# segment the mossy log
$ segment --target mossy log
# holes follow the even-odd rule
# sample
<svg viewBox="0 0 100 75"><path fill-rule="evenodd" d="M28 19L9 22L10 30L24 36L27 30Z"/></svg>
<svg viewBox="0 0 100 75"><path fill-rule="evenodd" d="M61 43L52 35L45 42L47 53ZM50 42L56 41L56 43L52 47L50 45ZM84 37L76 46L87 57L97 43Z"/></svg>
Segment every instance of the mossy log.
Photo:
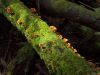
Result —
<svg viewBox="0 0 100 75"><path fill-rule="evenodd" d="M95 30L100 31L100 8L94 8L87 6L87 7L83 5L79 5L74 3L67 0L40 0L40 7L41 5L40 9L42 9L42 10L47 12L49 14L54 14L58 16L58 15L63 17L63 16L67 18L68 20L72 20L73 21L78 22L82 25L83 25L93 28Z"/></svg>
<svg viewBox="0 0 100 75"><path fill-rule="evenodd" d="M86 60L82 58L79 54L74 52L74 50L70 45L70 44L64 41L60 36L53 32L51 28L47 25L47 23L40 19L40 17L35 14L32 14L29 9L25 6L24 5L23 3L18 0L1 0L3 6L3 10L2 12L5 17L16 27L17 27L18 30L22 32L25 36L27 40L32 46L44 61L49 71L50 75L96 75L96 71L87 64ZM9 72L8 75L11 75ZM10 67L9 68L10 70Z"/></svg>

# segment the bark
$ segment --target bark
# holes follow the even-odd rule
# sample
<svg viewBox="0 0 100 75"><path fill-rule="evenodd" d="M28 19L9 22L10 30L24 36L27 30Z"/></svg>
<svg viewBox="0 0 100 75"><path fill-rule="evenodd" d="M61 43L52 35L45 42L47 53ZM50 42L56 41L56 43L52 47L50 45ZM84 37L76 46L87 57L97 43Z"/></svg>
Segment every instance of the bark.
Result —
<svg viewBox="0 0 100 75"><path fill-rule="evenodd" d="M2 4L4 5L3 12L2 12L5 17L16 27L18 27L16 28L24 34L27 39L27 40L32 46L44 61L48 69L50 74L53 75L96 75L96 73L93 68L92 68L87 64L85 59L83 59L77 52L76 54L74 50L68 43L62 40L65 40L60 37L60 36L53 32L50 28L44 21L40 19L40 17L35 14L32 14L29 9L25 6L20 1L16 0L1 0ZM10 69L10 73L8 69L7 75L11 75L11 72L13 68L12 66L11 66L7 68ZM19 56L18 58L20 58ZM12 61L11 65L12 63L13 63Z"/></svg>

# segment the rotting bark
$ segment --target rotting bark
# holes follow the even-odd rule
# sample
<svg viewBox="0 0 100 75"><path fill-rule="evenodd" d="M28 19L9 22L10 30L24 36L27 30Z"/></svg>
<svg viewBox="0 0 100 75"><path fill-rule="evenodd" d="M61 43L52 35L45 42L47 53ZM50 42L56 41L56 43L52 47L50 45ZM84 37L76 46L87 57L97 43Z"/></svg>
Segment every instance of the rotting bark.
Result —
<svg viewBox="0 0 100 75"><path fill-rule="evenodd" d="M64 42L59 36L60 35L55 34L44 21L40 19L40 17L34 14L30 13L30 10L26 7L20 1L16 0L9 0L9 2L6 0L1 0L2 4L4 5L3 12L2 12L5 16L16 28L24 34L28 41L40 56L44 61L48 69L50 74L53 75L96 75L96 72L86 63L85 59L84 59L76 53L74 53L73 49L69 44ZM11 75L11 71L10 73L9 70L7 75ZM14 68L8 67L12 70ZM11 63L10 66L13 66Z"/></svg>

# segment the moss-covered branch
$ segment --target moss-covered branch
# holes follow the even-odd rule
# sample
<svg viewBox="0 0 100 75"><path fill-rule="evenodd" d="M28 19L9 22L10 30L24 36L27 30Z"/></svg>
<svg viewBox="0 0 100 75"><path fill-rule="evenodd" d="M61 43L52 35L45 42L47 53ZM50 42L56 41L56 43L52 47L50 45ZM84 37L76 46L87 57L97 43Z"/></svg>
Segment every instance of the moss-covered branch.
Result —
<svg viewBox="0 0 100 75"><path fill-rule="evenodd" d="M47 10L47 13L52 14L56 14L57 16L57 14L63 17L63 16L67 18L69 19L67 20L71 20L77 22L78 22L83 25L90 27L98 31L100 31L100 8L97 8L93 9L95 8L91 9L93 8L88 9L83 6L85 5L80 5L70 2L67 0L40 0L40 4L44 11Z"/></svg>
<svg viewBox="0 0 100 75"><path fill-rule="evenodd" d="M4 8L3 9L3 13L8 20L15 26L16 26L18 30L22 32L25 36L30 44L31 44L39 55L40 55L41 59L43 59L48 69L50 74L53 75L94 75L96 74L93 70L86 62L82 57L75 53L74 54L73 48L70 47L68 43L66 43L61 39L59 35L55 34L44 21L40 19L41 18L36 15L29 12L31 11L26 7L21 2L17 0L9 0L9 2L6 0L1 0L3 4L6 7ZM8 75L10 75L9 73Z"/></svg>

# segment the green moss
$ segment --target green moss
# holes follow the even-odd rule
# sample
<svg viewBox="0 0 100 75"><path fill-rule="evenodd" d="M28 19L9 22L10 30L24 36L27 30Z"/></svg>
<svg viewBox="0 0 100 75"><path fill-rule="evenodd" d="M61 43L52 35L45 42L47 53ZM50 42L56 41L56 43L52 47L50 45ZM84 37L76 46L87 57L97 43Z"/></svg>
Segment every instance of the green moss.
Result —
<svg viewBox="0 0 100 75"><path fill-rule="evenodd" d="M95 75L91 73L94 73L92 67L91 69L89 65L88 65L84 59L78 56L74 53L73 53L72 49L66 46L67 44L61 39L53 32L52 31L47 24L48 23L46 23L37 16L38 15L32 14L30 13L29 9L28 9L20 2L14 2L13 4L13 1L10 5L8 2L8 6L12 8L14 13L16 13L13 16L10 14L4 11L3 13L11 23L15 26L24 34L28 41L37 52L40 56L42 60L43 59L45 63L48 68L51 75ZM22 61L26 58L32 54L27 50L25 49L30 49L30 46L28 45L25 46L27 47L23 47L18 53L18 56L15 58L19 58L21 61L16 62L18 63ZM20 23L20 18L23 24L24 23L26 27L25 27L21 24ZM32 16L31 19L28 17ZM20 10L22 11L19 11Z"/></svg>

